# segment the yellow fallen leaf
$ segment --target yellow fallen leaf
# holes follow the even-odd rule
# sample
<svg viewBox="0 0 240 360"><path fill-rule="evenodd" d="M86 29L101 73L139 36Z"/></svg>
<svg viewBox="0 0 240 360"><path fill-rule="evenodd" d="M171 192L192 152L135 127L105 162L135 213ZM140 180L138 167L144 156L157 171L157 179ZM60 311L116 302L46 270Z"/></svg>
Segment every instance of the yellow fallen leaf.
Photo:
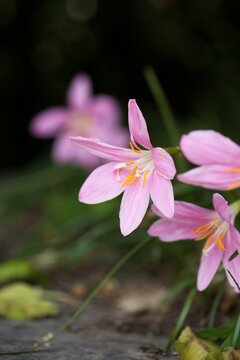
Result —
<svg viewBox="0 0 240 360"><path fill-rule="evenodd" d="M0 316L1 316L13 319L24 320L34 318L39 318L47 316L54 316L58 314L59 310L57 306L51 302L43 299L42 295L43 291L39 288L28 284L23 282L18 282L6 286L0 289Z"/></svg>

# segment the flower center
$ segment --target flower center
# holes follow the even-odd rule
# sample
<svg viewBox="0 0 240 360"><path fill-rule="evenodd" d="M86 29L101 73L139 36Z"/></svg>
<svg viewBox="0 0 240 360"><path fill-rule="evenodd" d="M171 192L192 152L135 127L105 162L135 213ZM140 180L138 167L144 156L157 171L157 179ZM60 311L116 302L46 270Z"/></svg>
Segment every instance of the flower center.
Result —
<svg viewBox="0 0 240 360"><path fill-rule="evenodd" d="M195 230L190 231L194 234L198 234L201 236L193 240L198 241L208 238L205 245L203 249L203 252L209 252L215 244L218 244L219 251L223 250L226 251L226 249L223 245L222 243L222 239L226 233L228 229L228 224L217 217L214 220L209 223L202 226ZM216 222L220 220L220 225ZM211 242L211 246L209 246L210 244Z"/></svg>
<svg viewBox="0 0 240 360"><path fill-rule="evenodd" d="M134 183L139 177L143 177L142 186L144 189L148 174L154 169L154 166L153 159L151 151L147 150L140 150L142 149L137 150L130 141L130 145L133 151L137 153L141 154L137 160L125 163L119 163L115 168L116 172L117 171L116 175L116 179L120 181L122 180L120 172L122 168L128 167L132 168L121 186L130 185Z"/></svg>
<svg viewBox="0 0 240 360"><path fill-rule="evenodd" d="M86 137L89 135L89 131L92 125L92 117L87 114L81 114L75 113L71 115L70 120L67 125L67 130L71 132L72 133Z"/></svg>
<svg viewBox="0 0 240 360"><path fill-rule="evenodd" d="M240 181L238 181L232 184L233 185L228 186L228 190L232 190L240 186ZM229 172L240 173L240 169L238 168L228 168L227 171Z"/></svg>

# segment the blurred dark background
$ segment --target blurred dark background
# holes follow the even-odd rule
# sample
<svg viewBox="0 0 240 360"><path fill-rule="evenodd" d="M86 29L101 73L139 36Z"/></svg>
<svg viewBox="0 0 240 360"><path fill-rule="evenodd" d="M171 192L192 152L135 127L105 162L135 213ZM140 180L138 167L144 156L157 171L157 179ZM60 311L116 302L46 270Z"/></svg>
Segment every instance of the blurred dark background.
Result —
<svg viewBox="0 0 240 360"><path fill-rule="evenodd" d="M239 142L240 84L240 3L233 0L193 0L189 1L177 0L143 0L121 1L99 0L43 0L39 1L25 0L0 0L0 26L1 30L0 65L0 108L1 120L0 159L2 168L7 169L19 167L25 165L50 148L50 141L32 139L28 133L28 124L33 115L49 106L64 104L66 88L75 72L87 71L93 79L95 93L108 93L120 98L126 121L127 100L132 97L137 99L147 119L151 132L159 131L163 128L154 101L144 78L143 71L146 65L152 65L160 80L178 121L180 132L187 132L195 128L215 128Z"/></svg>

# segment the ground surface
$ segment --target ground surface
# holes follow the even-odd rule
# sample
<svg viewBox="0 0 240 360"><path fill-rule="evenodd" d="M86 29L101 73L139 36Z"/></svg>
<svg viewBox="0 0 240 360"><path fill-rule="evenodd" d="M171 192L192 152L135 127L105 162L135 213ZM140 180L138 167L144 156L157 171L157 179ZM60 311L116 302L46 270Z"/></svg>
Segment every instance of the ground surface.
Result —
<svg viewBox="0 0 240 360"><path fill-rule="evenodd" d="M166 354L163 350L168 340L167 335L155 335L159 331L147 332L141 331L141 322L137 321L135 330L133 317L129 322L125 316L123 319L121 311L114 309L114 307L104 305L98 301L90 305L74 323L49 345L42 348L33 353L0 357L7 360L13 359L24 360L53 360L51 359L64 360L76 359L81 360L133 360L137 359L147 360L151 359L156 360L164 359L171 360L176 360L178 356L173 352ZM58 318L36 320L25 322L13 321L1 319L0 324L1 351L13 351L27 348L37 341L42 341L44 334L57 330L68 318L73 312L73 307L65 306ZM146 315L142 314L143 319ZM140 313L137 317L141 317Z"/></svg>

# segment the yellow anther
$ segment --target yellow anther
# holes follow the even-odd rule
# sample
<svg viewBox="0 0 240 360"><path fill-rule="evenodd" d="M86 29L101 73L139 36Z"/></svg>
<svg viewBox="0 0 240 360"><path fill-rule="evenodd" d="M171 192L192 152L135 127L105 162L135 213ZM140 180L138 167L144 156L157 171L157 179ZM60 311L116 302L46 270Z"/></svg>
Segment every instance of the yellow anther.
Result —
<svg viewBox="0 0 240 360"><path fill-rule="evenodd" d="M240 169L234 168L228 168L227 171L232 172L236 172L236 173L240 172Z"/></svg>
<svg viewBox="0 0 240 360"><path fill-rule="evenodd" d="M141 153L141 151L140 150L136 150L130 141L130 145L133 151L137 153Z"/></svg>
<svg viewBox="0 0 240 360"><path fill-rule="evenodd" d="M209 245L209 244L211 241L214 235L211 235L208 239L203 249L203 251L206 251Z"/></svg>
<svg viewBox="0 0 240 360"><path fill-rule="evenodd" d="M129 166L135 163L133 161L131 162L126 163L126 166Z"/></svg>
<svg viewBox="0 0 240 360"><path fill-rule="evenodd" d="M136 181L137 177L138 176L135 176L132 181L129 182L125 185L130 185L134 183Z"/></svg>
<svg viewBox="0 0 240 360"><path fill-rule="evenodd" d="M119 180L121 180L120 172L120 168L118 168L117 171L117 175Z"/></svg>
<svg viewBox="0 0 240 360"><path fill-rule="evenodd" d="M146 180L147 175L150 171L151 170L147 170L144 174L143 184L143 188L144 188Z"/></svg>
<svg viewBox="0 0 240 360"><path fill-rule="evenodd" d="M133 176L132 175L137 169L139 167L135 167L128 175L126 179L122 185L120 186L122 187L129 181L131 180Z"/></svg>
<svg viewBox="0 0 240 360"><path fill-rule="evenodd" d="M195 241L197 241L201 240L205 238L212 233L214 229L211 229L209 232L200 237L195 239Z"/></svg>
<svg viewBox="0 0 240 360"><path fill-rule="evenodd" d="M222 227L216 223L216 220L220 220L216 217L213 221L214 225L219 228L221 229Z"/></svg>
<svg viewBox="0 0 240 360"><path fill-rule="evenodd" d="M231 190L236 188L240 186L240 181L239 181L235 183L229 186L228 185L228 190Z"/></svg>
<svg viewBox="0 0 240 360"><path fill-rule="evenodd" d="M221 241L226 232L226 230L224 231L221 233L219 235L215 241L214 244L217 243L218 243L219 250L220 252L222 248L225 252L226 250L223 245Z"/></svg>
<svg viewBox="0 0 240 360"><path fill-rule="evenodd" d="M202 233L208 231L208 230L211 225L209 224L205 224L207 225L204 225L200 227L196 230L192 230L190 231L194 234L198 233Z"/></svg>

